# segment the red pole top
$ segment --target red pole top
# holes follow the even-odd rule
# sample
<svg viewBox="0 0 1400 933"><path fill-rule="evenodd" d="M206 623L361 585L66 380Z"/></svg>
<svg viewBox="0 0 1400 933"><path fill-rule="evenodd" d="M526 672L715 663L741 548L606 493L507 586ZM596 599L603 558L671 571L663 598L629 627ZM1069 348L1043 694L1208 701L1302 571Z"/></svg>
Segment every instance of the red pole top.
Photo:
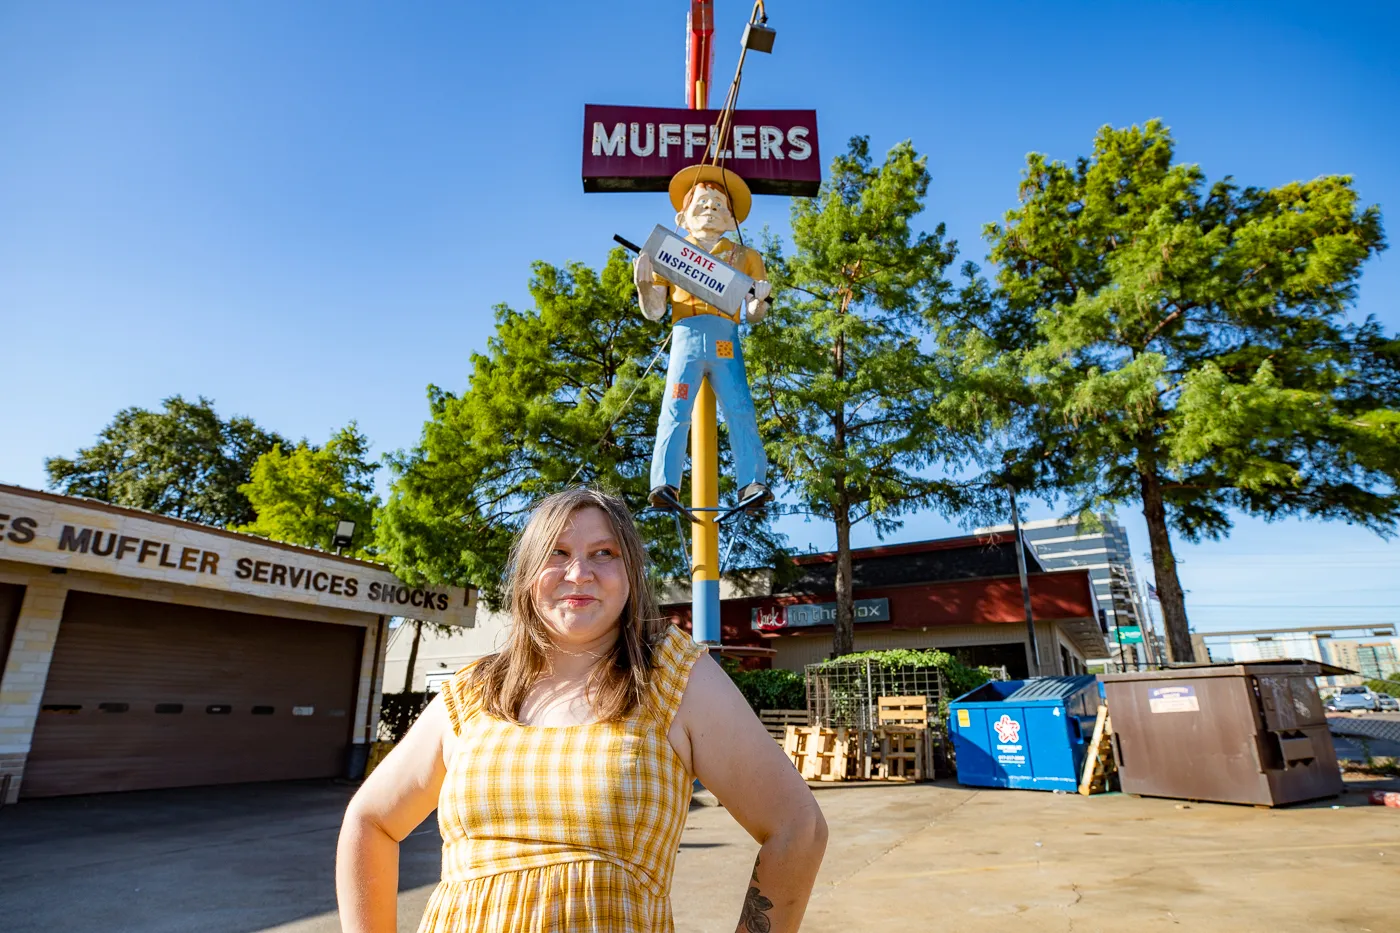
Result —
<svg viewBox="0 0 1400 933"><path fill-rule="evenodd" d="M713 58L713 0L691 0L688 18L686 80L686 100L688 109L705 109L708 105L708 92L711 82L711 70Z"/></svg>

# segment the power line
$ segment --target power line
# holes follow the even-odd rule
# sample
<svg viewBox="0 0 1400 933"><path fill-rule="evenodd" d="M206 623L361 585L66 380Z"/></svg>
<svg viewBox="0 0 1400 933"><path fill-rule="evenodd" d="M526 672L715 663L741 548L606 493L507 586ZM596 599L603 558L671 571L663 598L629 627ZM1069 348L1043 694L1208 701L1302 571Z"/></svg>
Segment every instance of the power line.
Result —
<svg viewBox="0 0 1400 933"><path fill-rule="evenodd" d="M1188 600L1188 609L1211 608L1233 608L1279 610L1315 610L1319 609L1338 610L1374 609L1400 612L1400 605L1394 602L1382 604L1220 604L1196 603Z"/></svg>

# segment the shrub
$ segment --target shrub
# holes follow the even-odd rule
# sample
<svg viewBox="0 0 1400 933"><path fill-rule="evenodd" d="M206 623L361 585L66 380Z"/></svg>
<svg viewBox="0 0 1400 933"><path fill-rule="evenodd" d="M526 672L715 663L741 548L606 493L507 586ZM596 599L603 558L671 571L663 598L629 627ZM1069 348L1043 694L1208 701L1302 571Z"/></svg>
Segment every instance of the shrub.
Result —
<svg viewBox="0 0 1400 933"><path fill-rule="evenodd" d="M806 709L806 695L804 679L802 675L792 671L780 669L738 670L736 665L728 663L723 665L747 702L756 712L766 709Z"/></svg>
<svg viewBox="0 0 1400 933"><path fill-rule="evenodd" d="M985 667L972 667L964 664L947 652L936 650L898 649L887 649L853 653L824 662L820 666L870 659L885 669L913 667L934 668L941 672L949 692L945 700L955 698L993 679L997 679L999 673Z"/></svg>
<svg viewBox="0 0 1400 933"><path fill-rule="evenodd" d="M432 699L435 694L423 692L409 692L407 693L385 693L382 698L378 737L382 741L399 742Z"/></svg>

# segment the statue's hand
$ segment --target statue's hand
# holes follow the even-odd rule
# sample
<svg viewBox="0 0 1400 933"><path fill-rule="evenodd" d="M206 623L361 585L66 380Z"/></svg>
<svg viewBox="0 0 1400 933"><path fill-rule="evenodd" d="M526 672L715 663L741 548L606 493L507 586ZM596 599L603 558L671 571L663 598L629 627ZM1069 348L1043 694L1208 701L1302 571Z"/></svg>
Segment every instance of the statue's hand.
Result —
<svg viewBox="0 0 1400 933"><path fill-rule="evenodd" d="M746 318L749 323L757 323L765 317L769 306L769 298L772 292L771 284L766 280L760 280L755 282L753 289L753 297L746 299Z"/></svg>
<svg viewBox="0 0 1400 933"><path fill-rule="evenodd" d="M639 304L643 315L649 320L658 321L666 314L666 287L655 284L653 264L650 255L641 252L634 263L634 280L637 290Z"/></svg>
<svg viewBox="0 0 1400 933"><path fill-rule="evenodd" d="M634 282L639 289L654 286L654 271L651 257L645 253L640 253L634 263Z"/></svg>

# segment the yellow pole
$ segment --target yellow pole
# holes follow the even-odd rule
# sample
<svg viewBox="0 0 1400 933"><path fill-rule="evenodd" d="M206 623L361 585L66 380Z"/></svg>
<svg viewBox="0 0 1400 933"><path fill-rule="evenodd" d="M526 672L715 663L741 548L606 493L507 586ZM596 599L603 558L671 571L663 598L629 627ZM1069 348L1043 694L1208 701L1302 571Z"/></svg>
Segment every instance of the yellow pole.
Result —
<svg viewBox="0 0 1400 933"><path fill-rule="evenodd" d="M716 524L718 500L718 448L716 398L708 379L703 379L695 400L691 438L692 446L692 508L699 521L693 524L692 555L693 636L698 643L719 644L722 638L719 615L719 536Z"/></svg>
<svg viewBox="0 0 1400 933"><path fill-rule="evenodd" d="M692 414L691 450L691 507L699 521L692 524L692 638L700 644L719 644L722 638L719 598L719 535L715 520L718 516L718 450L716 397L708 379L704 377L697 391ZM708 107L706 82L696 81L695 109L702 110Z"/></svg>

